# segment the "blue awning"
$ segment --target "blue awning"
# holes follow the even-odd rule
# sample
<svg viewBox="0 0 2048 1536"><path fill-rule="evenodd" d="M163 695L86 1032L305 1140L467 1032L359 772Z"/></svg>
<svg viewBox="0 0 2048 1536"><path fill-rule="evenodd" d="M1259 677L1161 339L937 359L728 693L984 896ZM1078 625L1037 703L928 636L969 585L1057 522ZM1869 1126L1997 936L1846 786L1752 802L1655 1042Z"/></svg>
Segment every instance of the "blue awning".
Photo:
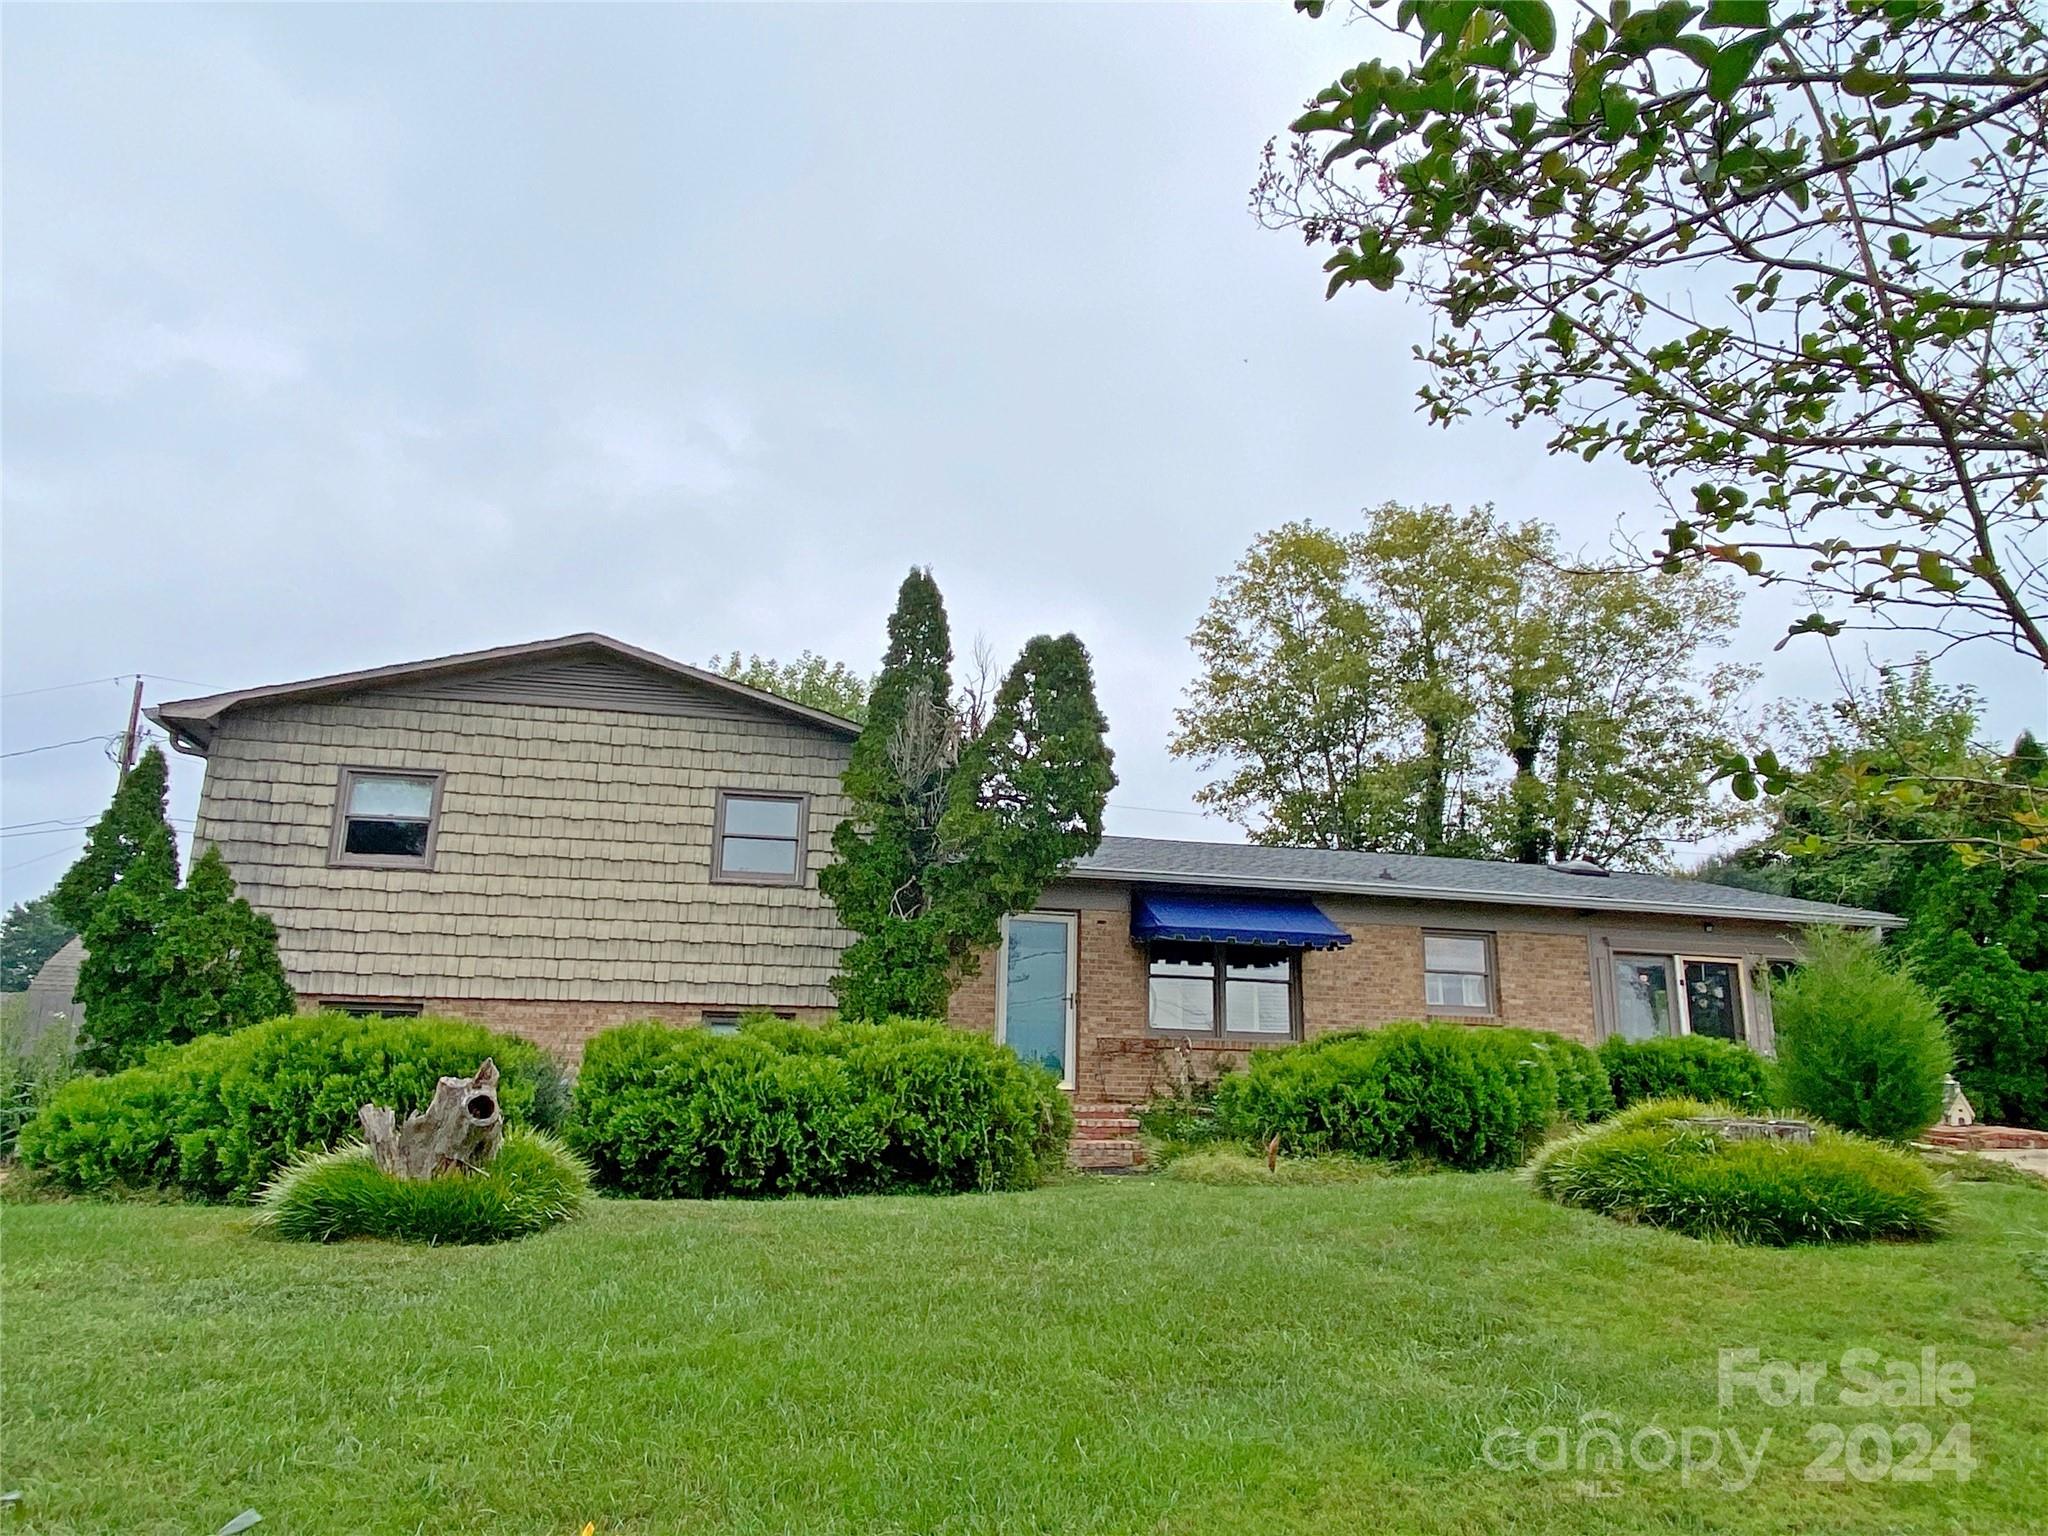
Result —
<svg viewBox="0 0 2048 1536"><path fill-rule="evenodd" d="M1306 898L1136 892L1133 897L1132 930L1134 939L1229 943L1329 950L1349 944L1352 937Z"/></svg>

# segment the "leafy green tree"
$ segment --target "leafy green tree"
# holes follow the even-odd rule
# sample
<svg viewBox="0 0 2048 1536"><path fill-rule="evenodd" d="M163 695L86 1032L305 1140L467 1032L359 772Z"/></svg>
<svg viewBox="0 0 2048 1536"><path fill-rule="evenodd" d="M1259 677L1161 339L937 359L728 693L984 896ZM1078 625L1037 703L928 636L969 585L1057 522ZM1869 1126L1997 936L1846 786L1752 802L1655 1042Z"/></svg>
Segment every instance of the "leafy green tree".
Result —
<svg viewBox="0 0 2048 1536"><path fill-rule="evenodd" d="M90 830L84 852L50 892L51 908L61 922L78 932L85 932L97 907L160 830L171 853L171 884L176 885L176 846L167 815L168 763L161 749L151 745L120 783L108 808Z"/></svg>
<svg viewBox="0 0 2048 1536"><path fill-rule="evenodd" d="M158 1037L179 1044L200 1034L226 1032L296 1011L296 997L283 975L274 923L241 898L219 848L210 845L197 861L158 928L156 950Z"/></svg>
<svg viewBox="0 0 2048 1536"><path fill-rule="evenodd" d="M1073 636L1031 640L989 705L988 718L977 733L967 731L953 687L950 631L942 599L928 571L913 570L902 585L889 625L889 645L842 782L854 811L834 832L835 861L821 876L821 886L856 939L843 956L835 987L843 1015L860 1019L943 1015L952 986L997 935L1003 912L1029 906L1057 868L1099 842L1104 804L1114 779L1086 651Z"/></svg>
<svg viewBox="0 0 2048 1536"><path fill-rule="evenodd" d="M1979 738L1980 703L1970 689L1940 685L1924 662L1884 673L1874 686L1779 722L1790 787L1771 802L1775 823L1768 837L1704 871L1703 877L1810 899L1842 902L1895 913L1908 920L1894 942L1916 977L1933 992L1949 1025L1959 1078L1982 1120L2048 1127L2048 864L2032 860L1966 859L1960 854L2011 823L2010 796L2048 794L2048 765L2030 734L2005 755Z"/></svg>
<svg viewBox="0 0 2048 1536"><path fill-rule="evenodd" d="M1734 740L1730 707L1753 675L1748 668L1701 664L1733 632L1733 592L1700 572L1577 571L1561 562L1553 533L1539 524L1503 525L1490 511L1386 505L1352 536L1296 522L1261 536L1220 588L1190 640L1203 667L1180 714L1172 750L1220 773L1197 797L1247 826L1260 842L1540 860L1577 857L1653 868L1668 864L1670 845L1726 831L1741 814L1708 781Z"/></svg>
<svg viewBox="0 0 2048 1536"><path fill-rule="evenodd" d="M62 921L53 910L53 895L47 894L25 903L16 903L0 921L0 992L19 992L25 990L43 964L72 938L76 931Z"/></svg>
<svg viewBox="0 0 2048 1536"><path fill-rule="evenodd" d="M175 849L167 825L146 830L114 887L98 900L82 935L86 950L74 995L84 1012L84 1033L79 1042L78 1063L87 1070L114 1071L140 1060L149 1046L164 1038L160 1006L165 976L157 937L177 898Z"/></svg>
<svg viewBox="0 0 2048 1536"><path fill-rule="evenodd" d="M2048 39L2040 7L2011 0L1865 0L1808 9L1725 3L1556 8L1533 0L1373 3L1356 8L1401 36L1401 62L1369 61L1344 72L1293 125L1290 150L1271 149L1254 201L1264 220L1328 247L1328 290L1404 285L1434 312L1422 405L1442 425L1483 409L1549 425L1552 452L1618 453L1653 476L1672 509L1661 552L1671 565L1709 561L1810 591L1815 605L1793 629L1833 634L1852 621L2004 643L2048 666L2048 414Z"/></svg>
<svg viewBox="0 0 2048 1536"><path fill-rule="evenodd" d="M713 669L738 682L857 723L865 720L872 681L844 664L806 650L787 664L757 655L743 657L736 651L712 661Z"/></svg>

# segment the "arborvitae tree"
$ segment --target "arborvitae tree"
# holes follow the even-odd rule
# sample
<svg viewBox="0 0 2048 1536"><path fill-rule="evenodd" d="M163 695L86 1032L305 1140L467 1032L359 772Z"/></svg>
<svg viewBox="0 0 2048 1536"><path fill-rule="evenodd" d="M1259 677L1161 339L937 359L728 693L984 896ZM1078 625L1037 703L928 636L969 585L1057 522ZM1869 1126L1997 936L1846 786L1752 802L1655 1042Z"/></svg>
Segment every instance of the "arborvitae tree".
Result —
<svg viewBox="0 0 2048 1536"><path fill-rule="evenodd" d="M74 995L85 1014L85 1036L80 1040L79 1063L87 1069L110 1071L135 1063L149 1047L165 1037L159 1007L164 977L158 943L159 930L177 900L175 851L167 825L147 830L116 885L98 901L83 934L86 951Z"/></svg>
<svg viewBox="0 0 2048 1536"><path fill-rule="evenodd" d="M296 998L282 971L274 922L236 894L235 884L217 847L209 846L195 863L184 890L178 894L158 931L157 959L160 1037L178 1044L204 1033L228 1032L296 1011Z"/></svg>
<svg viewBox="0 0 2048 1536"><path fill-rule="evenodd" d="M168 765L162 750L151 745L120 783L110 805L90 831L84 851L51 892L52 908L64 924L81 933L86 931L99 904L114 888L154 834L160 830L170 851L170 881L174 887L177 879L176 847L167 816Z"/></svg>
<svg viewBox="0 0 2048 1536"><path fill-rule="evenodd" d="M903 584L889 628L890 644L843 781L855 812L834 832L836 859L820 883L856 939L843 958L835 986L844 1016L869 1019L943 1013L952 987L978 950L995 941L1003 912L1028 907L1061 864L1092 849L1100 839L1103 805L1113 778L1086 650L1071 636L1033 640L998 693L983 733L964 743L961 711L952 696L950 637L942 600L928 572L914 570Z"/></svg>
<svg viewBox="0 0 2048 1536"><path fill-rule="evenodd" d="M1047 879L1066 864L1094 850L1101 840L1106 797L1116 783L1105 719L1096 699L1090 655L1077 636L1036 636L1026 646L996 696L987 727L963 752L940 841L959 855L940 871L941 911L952 947L962 955L996 942L1002 915L1034 906Z"/></svg>
<svg viewBox="0 0 2048 1536"><path fill-rule="evenodd" d="M842 782L854 811L834 832L835 862L821 874L820 887L857 938L843 958L835 986L844 1015L875 1020L895 1014L932 1014L944 1008L944 986L933 996L931 978L944 952L932 933L924 874L932 865L958 747L958 728L952 702L950 631L943 600L928 570L912 569L903 582L888 626L889 644Z"/></svg>

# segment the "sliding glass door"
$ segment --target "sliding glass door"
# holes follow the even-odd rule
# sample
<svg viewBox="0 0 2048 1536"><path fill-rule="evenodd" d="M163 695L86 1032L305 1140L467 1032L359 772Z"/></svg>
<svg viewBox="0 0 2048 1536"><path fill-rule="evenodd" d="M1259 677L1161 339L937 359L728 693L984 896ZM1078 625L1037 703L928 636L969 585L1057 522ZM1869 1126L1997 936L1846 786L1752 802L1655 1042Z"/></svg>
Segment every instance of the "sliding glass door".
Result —
<svg viewBox="0 0 2048 1536"><path fill-rule="evenodd" d="M1690 1033L1742 1042L1746 1039L1742 967L1737 960L1652 955L1616 955L1613 962L1615 994L1615 1032L1631 1040Z"/></svg>

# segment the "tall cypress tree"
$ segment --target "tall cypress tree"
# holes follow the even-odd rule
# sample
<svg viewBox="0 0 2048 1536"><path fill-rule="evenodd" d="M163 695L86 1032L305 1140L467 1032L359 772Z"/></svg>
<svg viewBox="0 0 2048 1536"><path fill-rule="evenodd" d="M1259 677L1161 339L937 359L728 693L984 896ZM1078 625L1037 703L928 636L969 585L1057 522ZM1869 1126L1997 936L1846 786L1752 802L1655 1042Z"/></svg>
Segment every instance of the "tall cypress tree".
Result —
<svg viewBox="0 0 2048 1536"><path fill-rule="evenodd" d="M1087 651L1073 635L1033 639L1005 680L981 735L965 743L950 674L951 648L943 603L928 571L913 570L899 592L883 669L843 781L855 812L834 833L835 863L824 872L820 884L855 937L834 980L842 1014L855 1019L943 1015L953 985L997 935L1003 913L1030 907L1048 877L1099 842L1106 796L1115 781Z"/></svg>
<svg viewBox="0 0 2048 1536"><path fill-rule="evenodd" d="M834 830L835 862L821 874L820 887L857 938L846 954L834 983L843 1014L868 1019L943 1011L943 951L931 922L925 875L933 860L958 750L958 724L952 701L950 628L941 595L929 570L913 568L902 583L888 626L889 641L860 738L856 740L842 781L854 812Z"/></svg>
<svg viewBox="0 0 2048 1536"><path fill-rule="evenodd" d="M1105 718L1097 702L1089 652L1075 635L1037 637L1028 642L996 696L986 728L963 752L940 842L958 854L938 870L939 908L953 954L961 955L996 942L1002 915L1035 905L1046 881L1066 864L1094 850L1101 840L1107 796L1116 783Z"/></svg>
<svg viewBox="0 0 2048 1536"><path fill-rule="evenodd" d="M196 862L158 930L156 953L159 987L157 999L161 1038L180 1043L201 1034L231 1031L296 1011L296 999L280 965L275 924L236 893L234 881L217 847L210 845Z"/></svg>
<svg viewBox="0 0 2048 1536"><path fill-rule="evenodd" d="M161 831L170 855L170 884L177 884L176 842L167 817L168 764L162 749L151 745L120 783L110 804L89 833L84 852L51 891L52 910L69 928L84 934L99 904L110 894L156 833Z"/></svg>
<svg viewBox="0 0 2048 1536"><path fill-rule="evenodd" d="M137 1062L148 1047L166 1037L160 1009L164 972L158 949L158 932L177 898L175 850L167 824L147 830L114 887L98 900L82 933L86 952L74 993L85 1015L78 1062L88 1069L111 1071Z"/></svg>

